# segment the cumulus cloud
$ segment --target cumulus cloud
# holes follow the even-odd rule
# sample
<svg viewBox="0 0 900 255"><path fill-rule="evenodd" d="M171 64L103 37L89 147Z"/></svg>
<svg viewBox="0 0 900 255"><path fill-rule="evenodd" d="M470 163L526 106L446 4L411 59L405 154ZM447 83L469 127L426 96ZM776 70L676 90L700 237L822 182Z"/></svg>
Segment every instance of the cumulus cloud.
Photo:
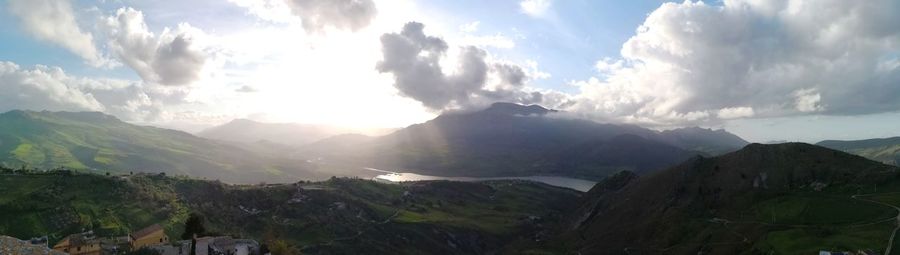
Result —
<svg viewBox="0 0 900 255"><path fill-rule="evenodd" d="M228 0L236 5L246 8L253 14L265 20L283 23L289 23L298 18L306 31L311 32L320 32L329 27L338 29L355 31L368 26L377 14L377 9L373 0Z"/></svg>
<svg viewBox="0 0 900 255"><path fill-rule="evenodd" d="M98 52L93 41L93 35L89 32L84 31L79 27L70 1L66 0L10 0L8 3L9 11L20 20L25 30L36 38L59 45L84 59L93 66L103 66L111 63Z"/></svg>
<svg viewBox="0 0 900 255"><path fill-rule="evenodd" d="M329 26L340 29L347 29L355 31L368 25L375 16L377 12L374 2L370 0L286 0L293 13L301 18L303 23L304 28L308 31L319 31Z"/></svg>
<svg viewBox="0 0 900 255"><path fill-rule="evenodd" d="M390 33L382 35L383 59L375 68L382 73L392 73L394 77L394 85L402 95L416 100L432 110L459 109L484 105L492 102L501 101L528 103L543 103L552 106L560 102L549 102L549 99L560 100L565 97L558 95L546 97L542 94L550 92L530 91L522 86L530 78L523 67L513 64L490 60L487 51L474 46L460 47L454 71L446 72L441 63L450 47L442 38L425 35L423 23L411 22L405 25L400 33Z"/></svg>
<svg viewBox="0 0 900 255"><path fill-rule="evenodd" d="M67 75L61 68L38 65L30 69L22 68L13 62L0 62L0 108L3 112L15 109L34 110L69 111L100 111L112 114L127 120L144 121L155 120L165 114L164 106L176 105L184 102L185 94L175 89L157 88L153 86L146 86L139 82L105 79L92 79Z"/></svg>
<svg viewBox="0 0 900 255"><path fill-rule="evenodd" d="M0 93L0 110L5 111L14 109L63 110L73 109L84 110L103 110L103 105L92 95L84 92L68 78L61 69L42 66L38 66L30 70L24 70L14 63L8 62L0 62L0 85L2 89Z"/></svg>
<svg viewBox="0 0 900 255"><path fill-rule="evenodd" d="M165 85L185 85L197 80L206 62L207 54L195 41L195 37L202 36L202 32L185 23L180 24L176 29L165 28L159 35L150 32L145 22L142 12L129 8L121 8L112 16L106 18L102 24L109 38L108 47L121 61L136 71L141 78L147 82Z"/></svg>
<svg viewBox="0 0 900 255"><path fill-rule="evenodd" d="M811 112L820 111L824 109L824 107L820 105L821 95L813 89L804 89L793 92L795 99L796 109L801 112Z"/></svg>
<svg viewBox="0 0 900 255"><path fill-rule="evenodd" d="M833 1L725 0L721 6L705 4L701 2L666 3L651 13L621 49L621 57L597 61L598 77L572 83L581 89L574 110L603 119L664 125L689 122L693 120L715 121L719 119L786 116L812 113L838 115L875 113L900 110L900 70L895 65L900 45L900 2L888 0L860 1Z"/></svg>

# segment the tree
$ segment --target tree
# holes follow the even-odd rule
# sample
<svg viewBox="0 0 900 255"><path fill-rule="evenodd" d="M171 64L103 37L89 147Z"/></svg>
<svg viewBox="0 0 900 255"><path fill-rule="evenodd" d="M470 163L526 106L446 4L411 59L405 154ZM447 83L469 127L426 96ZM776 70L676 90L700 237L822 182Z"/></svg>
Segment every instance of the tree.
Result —
<svg viewBox="0 0 900 255"><path fill-rule="evenodd" d="M185 228L184 232L181 236L181 239L184 240L192 239L195 235L199 236L205 234L206 230L205 229L203 216L197 213L191 213L185 224Z"/></svg>

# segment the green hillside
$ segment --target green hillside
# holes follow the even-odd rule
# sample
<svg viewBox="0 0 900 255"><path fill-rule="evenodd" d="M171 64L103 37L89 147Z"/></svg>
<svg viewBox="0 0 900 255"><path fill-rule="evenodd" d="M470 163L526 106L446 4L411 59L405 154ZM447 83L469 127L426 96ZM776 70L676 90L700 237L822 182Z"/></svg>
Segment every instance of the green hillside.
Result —
<svg viewBox="0 0 900 255"><path fill-rule="evenodd" d="M552 246L536 246L533 250L578 251L584 254L604 254L628 251L639 254L815 254L820 250L843 251L873 250L882 253L887 247L892 233L897 226L898 209L892 206L900 205L900 171L895 167L881 164L853 155L812 145L795 143L772 145L752 144L739 151L713 158L698 157L675 167L648 176L618 175L600 183L583 198L579 208L573 212Z"/></svg>
<svg viewBox="0 0 900 255"><path fill-rule="evenodd" d="M863 140L847 141L828 140L817 143L817 145L843 151L861 156L887 164L900 165L900 137L894 137L890 138L870 139Z"/></svg>
<svg viewBox="0 0 900 255"><path fill-rule="evenodd" d="M481 183L437 182L418 182L399 185L378 183L366 180L337 178L322 182L292 184L240 186L223 184L218 182L150 175L118 176L112 177L88 174L47 173L22 175L5 172L0 178L0 233L23 239L35 236L49 235L52 242L82 229L92 229L101 236L121 235L154 223L161 223L171 237L179 237L188 213L194 212L205 215L208 232L265 240L282 239L310 254L480 254L499 251L509 244L541 236L548 226L555 225L578 197L578 192L530 182L504 181Z"/></svg>
<svg viewBox="0 0 900 255"><path fill-rule="evenodd" d="M326 178L330 175L307 171L310 167L297 162L268 158L238 147L197 137L183 132L159 128L133 125L101 113L89 112L53 112L11 111L0 115L0 161L4 166L16 168L26 166L47 169L60 167L81 170L136 172L163 172L236 182L254 182L304 178Z"/></svg>

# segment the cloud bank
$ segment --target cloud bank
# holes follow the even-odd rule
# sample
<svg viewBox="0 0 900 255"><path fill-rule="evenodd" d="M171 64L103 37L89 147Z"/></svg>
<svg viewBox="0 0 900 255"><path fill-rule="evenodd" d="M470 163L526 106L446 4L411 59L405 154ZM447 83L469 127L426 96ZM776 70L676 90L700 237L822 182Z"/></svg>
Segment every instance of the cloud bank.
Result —
<svg viewBox="0 0 900 255"><path fill-rule="evenodd" d="M92 79L67 75L61 68L38 65L28 70L10 62L0 62L0 108L0 112L17 109L30 110L75 111L101 111L115 115L126 120L139 121L149 121L162 119L168 114L164 108L175 106L184 103L186 91L148 86L142 83L107 79Z"/></svg>
<svg viewBox="0 0 900 255"><path fill-rule="evenodd" d="M900 105L900 69L897 64L900 50L900 2L887 0L865 1L761 1L725 0L722 6L708 5L701 2L666 3L651 13L633 36L621 48L621 58L600 60L596 66L600 73L597 77L572 83L580 88L577 103L571 110L596 119L663 125L719 121L723 119L786 116L806 114L849 115L897 111Z"/></svg>

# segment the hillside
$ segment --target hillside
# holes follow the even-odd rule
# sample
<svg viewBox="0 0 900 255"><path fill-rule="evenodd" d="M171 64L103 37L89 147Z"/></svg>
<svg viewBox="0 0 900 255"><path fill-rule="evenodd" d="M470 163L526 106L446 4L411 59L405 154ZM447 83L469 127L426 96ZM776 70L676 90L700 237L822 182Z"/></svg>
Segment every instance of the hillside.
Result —
<svg viewBox="0 0 900 255"><path fill-rule="evenodd" d="M722 143L719 138L728 132L703 129L660 132L631 125L605 124L581 119L559 118L553 115L556 111L534 105L528 106L506 103L496 103L482 111L447 113L427 122L410 126L385 136L368 139L338 139L321 141L305 148L303 154L313 157L320 157L333 161L348 161L361 165L435 175L452 176L554 175L572 176L599 180L610 174L625 170L645 173L678 163L694 155L709 153L697 150L711 148L722 151L730 145L736 149L743 145L733 139ZM744 141L731 135L735 140Z"/></svg>
<svg viewBox="0 0 900 255"><path fill-rule="evenodd" d="M201 131L196 135L205 138L226 141L245 143L254 143L262 141L275 142L285 145L297 146L302 145L342 133L341 131L330 127L313 125L305 125L289 123L265 123L244 119L237 119L227 123Z"/></svg>
<svg viewBox="0 0 900 255"><path fill-rule="evenodd" d="M887 245L898 211L888 205L900 200L900 183L897 168L845 153L811 145L794 143L771 145L752 144L739 151L713 158L696 157L680 165L643 177L620 174L600 183L583 198L579 209L574 211L556 242L542 247L555 247L560 250L576 250L584 254L602 254L626 251L642 254L664 253L669 254L742 254L811 254L821 250L883 250Z"/></svg>
<svg viewBox="0 0 900 255"><path fill-rule="evenodd" d="M900 165L900 137L894 137L890 138L870 139L862 140L848 141L828 140L817 143L817 145L843 151L861 156L887 164Z"/></svg>
<svg viewBox="0 0 900 255"><path fill-rule="evenodd" d="M129 124L109 115L93 112L57 112L11 111L0 115L0 162L9 167L25 166L48 169L59 167L81 170L97 170L103 172L164 172L175 175L180 174L234 182L247 182L274 181L299 178L324 179L331 175L309 171L312 167L297 161L265 157L242 148L198 137L179 131Z"/></svg>
<svg viewBox="0 0 900 255"><path fill-rule="evenodd" d="M666 130L660 133L664 140L681 148L694 151L699 151L712 156L719 155L738 150L749 144L747 141L737 136L722 129L715 130L696 127L689 127L685 128Z"/></svg>
<svg viewBox="0 0 900 255"><path fill-rule="evenodd" d="M242 143L256 143L262 141L295 147L304 145L333 136L348 133L360 133L372 135L381 135L393 131L392 129L353 129L336 127L332 126L290 123L267 123L244 119L236 119L227 123L207 129L196 134L198 136L210 139Z"/></svg>
<svg viewBox="0 0 900 255"><path fill-rule="evenodd" d="M69 233L91 228L100 236L122 235L153 223L162 224L170 237L180 236L188 213L195 212L204 215L208 232L267 241L279 238L299 248L306 254L484 254L499 250L520 239L543 238L547 226L556 224L577 198L578 192L535 183L518 181L502 181L479 183L445 182L422 182L398 184L383 184L366 180L337 178L322 182L303 182L294 184L239 186L223 184L218 182L150 175L117 176L113 177L83 174L48 173L11 175L7 173L0 175L0 233L22 239L49 234L52 244Z"/></svg>

